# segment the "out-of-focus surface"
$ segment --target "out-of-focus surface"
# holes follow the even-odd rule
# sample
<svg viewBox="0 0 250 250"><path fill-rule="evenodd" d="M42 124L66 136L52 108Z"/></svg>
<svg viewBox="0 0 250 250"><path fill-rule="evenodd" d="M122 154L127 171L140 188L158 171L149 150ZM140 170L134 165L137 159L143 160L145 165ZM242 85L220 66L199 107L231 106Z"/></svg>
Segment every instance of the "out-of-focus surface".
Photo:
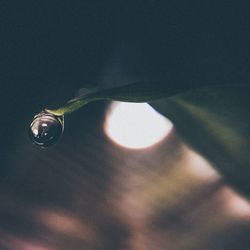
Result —
<svg viewBox="0 0 250 250"><path fill-rule="evenodd" d="M163 141L151 148L135 151L121 148L111 142L103 132L103 126L106 103L93 103L65 119L65 133L56 146L43 151L30 144L27 133L31 118L45 107L56 107L72 97L80 87L91 88L124 84L139 80L159 80L166 84L166 80L184 84L188 81L205 81L229 83L248 83L250 78L250 28L250 1L244 1L174 1L135 0L119 2L95 1L54 2L34 1L0 1L0 96L1 107L0 130L1 147L0 154L0 250L80 250L84 249L117 250L166 250L220 250L249 249L250 241L249 203L225 185L211 166L184 143L174 129Z"/></svg>
<svg viewBox="0 0 250 250"><path fill-rule="evenodd" d="M223 183L220 176L212 166L183 142L174 129L170 133L163 141L154 146L140 150L131 150L120 147L112 143L104 133L103 126L105 112L103 103L90 105L78 115L73 115L70 120L66 121L67 126L64 137L56 146L45 150L36 147L30 143L25 132L21 134L19 139L20 143L13 152L12 164L19 167L15 167L1 189L0 224L0 249L17 250L68 250L95 249L158 250L171 249L175 250L200 249L208 250L235 249L248 249L250 242L249 236L250 228L250 205L248 201L241 197ZM79 115L86 118L79 120Z"/></svg>

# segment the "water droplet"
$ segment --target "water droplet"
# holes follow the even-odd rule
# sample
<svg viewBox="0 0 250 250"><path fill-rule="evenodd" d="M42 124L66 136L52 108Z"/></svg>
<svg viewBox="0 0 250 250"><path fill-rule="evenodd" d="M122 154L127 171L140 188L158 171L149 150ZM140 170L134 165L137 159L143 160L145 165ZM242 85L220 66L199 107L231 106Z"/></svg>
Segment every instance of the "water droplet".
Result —
<svg viewBox="0 0 250 250"><path fill-rule="evenodd" d="M64 120L63 116L57 116L52 114L45 111L43 111L34 117L30 125L29 130L29 135L34 144L44 148L55 144L58 140L63 132L64 128Z"/></svg>

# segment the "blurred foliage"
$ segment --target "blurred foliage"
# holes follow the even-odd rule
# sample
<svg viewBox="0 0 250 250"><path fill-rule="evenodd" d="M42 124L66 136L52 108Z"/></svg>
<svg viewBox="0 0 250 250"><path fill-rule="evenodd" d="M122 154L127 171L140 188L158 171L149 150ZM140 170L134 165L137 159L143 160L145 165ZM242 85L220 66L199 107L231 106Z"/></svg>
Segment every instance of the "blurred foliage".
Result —
<svg viewBox="0 0 250 250"><path fill-rule="evenodd" d="M239 191L246 195L250 196L250 169L249 165L250 159L249 153L250 145L250 127L250 97L249 99L250 90L250 86L234 85L232 86L217 86L209 87L192 91L173 97L157 101L151 102L151 105L163 114L170 118L174 123L178 131L182 136L191 146L214 164L227 181Z"/></svg>

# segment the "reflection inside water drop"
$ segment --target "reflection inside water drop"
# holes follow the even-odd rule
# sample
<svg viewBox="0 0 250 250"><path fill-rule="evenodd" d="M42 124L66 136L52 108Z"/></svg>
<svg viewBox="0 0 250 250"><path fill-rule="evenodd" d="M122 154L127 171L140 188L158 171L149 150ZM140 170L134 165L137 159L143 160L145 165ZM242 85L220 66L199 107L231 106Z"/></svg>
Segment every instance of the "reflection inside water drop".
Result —
<svg viewBox="0 0 250 250"><path fill-rule="evenodd" d="M52 114L45 111L43 111L34 117L30 125L29 132L29 136L34 144L39 146L42 147L47 147L55 144L58 140L63 132L64 126L64 121L63 116L57 116Z"/></svg>

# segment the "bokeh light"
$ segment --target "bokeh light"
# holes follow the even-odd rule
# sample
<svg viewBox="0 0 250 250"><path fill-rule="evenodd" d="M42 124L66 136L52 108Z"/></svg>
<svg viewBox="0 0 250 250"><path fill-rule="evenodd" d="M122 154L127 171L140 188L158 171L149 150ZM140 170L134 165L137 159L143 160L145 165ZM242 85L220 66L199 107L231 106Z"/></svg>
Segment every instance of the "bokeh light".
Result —
<svg viewBox="0 0 250 250"><path fill-rule="evenodd" d="M107 112L104 124L104 130L107 136L114 142L121 146L132 149L141 149L149 147L159 142L165 138L169 133L172 129L173 125L168 119L161 115L152 108L149 104L145 103L138 103L112 102Z"/></svg>

